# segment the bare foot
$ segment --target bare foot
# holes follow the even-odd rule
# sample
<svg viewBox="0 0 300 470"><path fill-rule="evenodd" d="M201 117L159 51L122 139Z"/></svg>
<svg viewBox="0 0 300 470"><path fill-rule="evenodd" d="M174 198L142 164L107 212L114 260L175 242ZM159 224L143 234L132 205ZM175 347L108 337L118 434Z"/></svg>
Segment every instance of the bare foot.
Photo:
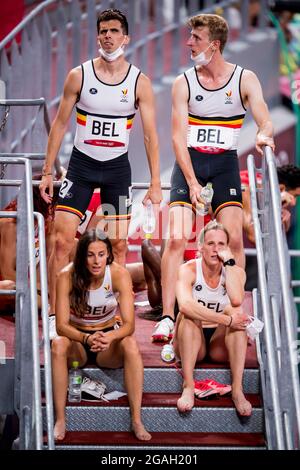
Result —
<svg viewBox="0 0 300 470"><path fill-rule="evenodd" d="M241 391L237 393L232 393L232 400L239 415L242 416L251 416L252 411L252 407L251 403L247 400L246 399L243 392Z"/></svg>
<svg viewBox="0 0 300 470"><path fill-rule="evenodd" d="M181 397L178 399L177 404L178 411L184 413L192 410L192 409L194 405L194 388L183 387L183 391Z"/></svg>
<svg viewBox="0 0 300 470"><path fill-rule="evenodd" d="M144 423L139 422L137 423L132 423L132 430L138 440L147 441L151 439L152 437L150 433L146 430L143 424Z"/></svg>
<svg viewBox="0 0 300 470"><path fill-rule="evenodd" d="M58 421L55 423L54 430L54 440L58 441L62 441L63 440L65 436L66 430L65 422L63 421Z"/></svg>

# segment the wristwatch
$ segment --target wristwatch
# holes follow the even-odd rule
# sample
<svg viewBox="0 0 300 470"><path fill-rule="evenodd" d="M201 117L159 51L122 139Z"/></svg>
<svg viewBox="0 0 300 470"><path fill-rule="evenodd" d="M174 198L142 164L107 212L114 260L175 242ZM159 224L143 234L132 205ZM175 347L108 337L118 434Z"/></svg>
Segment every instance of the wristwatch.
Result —
<svg viewBox="0 0 300 470"><path fill-rule="evenodd" d="M234 259L232 258L229 259L223 263L223 266L234 266L236 263Z"/></svg>

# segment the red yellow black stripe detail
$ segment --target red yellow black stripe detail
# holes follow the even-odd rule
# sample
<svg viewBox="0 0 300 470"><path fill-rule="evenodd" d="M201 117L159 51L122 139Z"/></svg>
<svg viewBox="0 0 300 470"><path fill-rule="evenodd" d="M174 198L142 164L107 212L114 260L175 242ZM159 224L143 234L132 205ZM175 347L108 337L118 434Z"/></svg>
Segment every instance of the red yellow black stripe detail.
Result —
<svg viewBox="0 0 300 470"><path fill-rule="evenodd" d="M84 126L86 125L87 117L87 116L82 114L77 111L77 123Z"/></svg>
<svg viewBox="0 0 300 470"><path fill-rule="evenodd" d="M171 207L180 206L185 206L190 208L193 209L193 207L191 203L189 203L182 201L175 201L169 204L170 209Z"/></svg>
<svg viewBox="0 0 300 470"><path fill-rule="evenodd" d="M226 202L217 207L217 208L214 212L214 216L216 216L219 212L221 210L226 207L232 206L241 207L239 208L243 209L243 204L239 202L235 201L229 201L227 202Z"/></svg>
<svg viewBox="0 0 300 470"><path fill-rule="evenodd" d="M133 118L129 119L131 118L127 118L127 129L131 129L133 122Z"/></svg>
<svg viewBox="0 0 300 470"><path fill-rule="evenodd" d="M127 214L123 215L105 215L104 218L106 220L128 220L130 219L132 215L130 214Z"/></svg>
<svg viewBox="0 0 300 470"><path fill-rule="evenodd" d="M66 206L58 204L56 207L56 210L61 211L63 211L71 213L77 215L80 219L82 218L84 214L80 211L74 208L73 208Z"/></svg>
<svg viewBox="0 0 300 470"><path fill-rule="evenodd" d="M203 125L201 126L211 125L224 127L235 128L239 128L242 126L243 122L243 118L235 119L229 118L226 120L221 120L217 118L208 120L206 119L197 118L193 116L189 116L189 125Z"/></svg>

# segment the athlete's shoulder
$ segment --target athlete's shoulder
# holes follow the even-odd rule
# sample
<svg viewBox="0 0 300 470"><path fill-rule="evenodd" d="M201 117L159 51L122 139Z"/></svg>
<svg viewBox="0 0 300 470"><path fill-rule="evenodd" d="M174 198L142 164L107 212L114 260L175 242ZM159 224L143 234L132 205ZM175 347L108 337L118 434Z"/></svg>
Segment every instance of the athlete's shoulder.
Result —
<svg viewBox="0 0 300 470"><path fill-rule="evenodd" d="M78 66L70 70L66 79L66 85L70 90L70 88L73 90L78 90L81 88L82 80L82 70L81 66Z"/></svg>
<svg viewBox="0 0 300 470"><path fill-rule="evenodd" d="M197 259L194 259L190 260L180 266L180 271L182 275L184 275L191 274L191 275L195 274L196 270L197 263Z"/></svg>

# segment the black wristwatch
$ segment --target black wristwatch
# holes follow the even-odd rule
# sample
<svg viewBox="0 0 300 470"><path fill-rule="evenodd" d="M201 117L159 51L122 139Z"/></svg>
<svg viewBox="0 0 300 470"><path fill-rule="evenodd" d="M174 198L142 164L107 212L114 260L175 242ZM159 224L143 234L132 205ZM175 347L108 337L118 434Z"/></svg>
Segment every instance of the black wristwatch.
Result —
<svg viewBox="0 0 300 470"><path fill-rule="evenodd" d="M236 263L234 259L232 258L229 259L223 263L223 266L234 266Z"/></svg>

